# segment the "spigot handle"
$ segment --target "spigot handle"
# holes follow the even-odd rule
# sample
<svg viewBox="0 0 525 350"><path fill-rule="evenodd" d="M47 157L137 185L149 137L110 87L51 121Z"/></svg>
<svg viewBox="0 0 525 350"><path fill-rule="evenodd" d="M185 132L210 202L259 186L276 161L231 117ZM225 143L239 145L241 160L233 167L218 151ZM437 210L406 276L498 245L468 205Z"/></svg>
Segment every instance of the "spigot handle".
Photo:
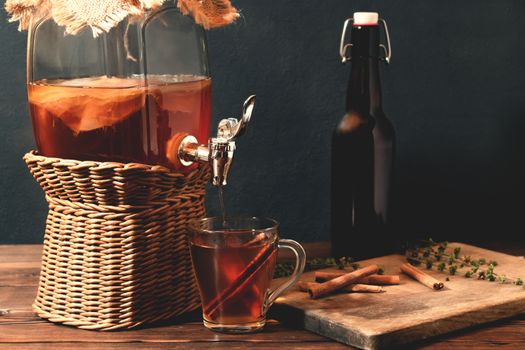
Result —
<svg viewBox="0 0 525 350"><path fill-rule="evenodd" d="M243 104L242 113L242 117L240 123L240 128L237 133L236 136L241 136L243 132L244 133L246 126L249 122L251 118L256 100L256 95L252 95L247 98Z"/></svg>
<svg viewBox="0 0 525 350"><path fill-rule="evenodd" d="M242 111L242 115L240 120L233 118L222 119L219 123L217 137L218 139L222 139L226 142L231 141L235 138L242 135L244 132L248 123L249 123L254 107L256 99L256 95L250 95L243 104Z"/></svg>
<svg viewBox="0 0 525 350"><path fill-rule="evenodd" d="M219 122L217 138L210 138L207 145L199 144L194 136L182 133L175 135L169 142L167 146L167 158L174 164L179 164L182 166L189 166L195 162L208 163L212 171L212 183L216 186L223 186L227 184L227 178L233 159L235 148L235 138L242 135L251 118L255 102L255 95L251 95L243 104L242 113L240 120L233 118L224 119Z"/></svg>

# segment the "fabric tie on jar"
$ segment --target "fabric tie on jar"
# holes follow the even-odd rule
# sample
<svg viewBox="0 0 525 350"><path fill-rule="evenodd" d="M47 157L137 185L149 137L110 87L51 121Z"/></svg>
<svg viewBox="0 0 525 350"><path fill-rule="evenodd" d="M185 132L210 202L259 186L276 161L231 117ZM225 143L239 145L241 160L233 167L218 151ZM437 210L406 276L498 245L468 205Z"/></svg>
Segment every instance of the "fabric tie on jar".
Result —
<svg viewBox="0 0 525 350"><path fill-rule="evenodd" d="M142 16L145 12L160 7L167 0L31 0L7 0L5 6L6 11L11 15L10 22L19 21L19 30L27 30L32 20L38 20L49 15L60 25L65 26L67 34L77 34L82 28L90 27L95 37L103 32L107 32L127 17ZM233 22L240 16L238 12L231 4L229 0L178 0L177 5L183 14L189 14L194 18L195 22L207 29L224 26Z"/></svg>

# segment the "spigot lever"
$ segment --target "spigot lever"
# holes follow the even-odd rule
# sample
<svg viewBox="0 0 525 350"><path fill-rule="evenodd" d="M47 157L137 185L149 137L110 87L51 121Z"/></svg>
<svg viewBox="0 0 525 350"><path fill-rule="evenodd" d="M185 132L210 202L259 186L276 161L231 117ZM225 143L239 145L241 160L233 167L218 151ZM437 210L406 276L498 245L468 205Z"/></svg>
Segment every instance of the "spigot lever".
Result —
<svg viewBox="0 0 525 350"><path fill-rule="evenodd" d="M246 100L243 105L242 111L242 115L240 120L233 118L222 119L219 123L218 129L217 138L221 138L228 141L232 140L237 137L241 136L244 132L248 123L250 121L256 99L256 95L250 95Z"/></svg>
<svg viewBox="0 0 525 350"><path fill-rule="evenodd" d="M217 137L209 139L208 145L202 145L198 144L196 138L190 135L185 136L180 143L177 154L182 165L186 166L191 165L194 161L207 162L210 166L213 174L212 181L213 185L218 186L223 186L227 184L227 177L231 166L236 145L234 139L242 135L251 118L256 98L255 95L250 95L243 105L242 114L240 120L233 118L222 119L219 123L218 128Z"/></svg>

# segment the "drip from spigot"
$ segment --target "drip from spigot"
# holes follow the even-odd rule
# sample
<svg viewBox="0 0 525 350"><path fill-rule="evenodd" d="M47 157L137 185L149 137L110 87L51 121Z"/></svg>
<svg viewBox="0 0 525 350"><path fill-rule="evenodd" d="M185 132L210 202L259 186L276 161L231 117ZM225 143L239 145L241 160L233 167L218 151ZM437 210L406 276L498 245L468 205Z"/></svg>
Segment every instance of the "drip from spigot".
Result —
<svg viewBox="0 0 525 350"><path fill-rule="evenodd" d="M235 138L243 134L252 114L255 102L255 95L251 95L244 103L240 120L233 118L222 119L219 123L218 128L217 137L208 139L208 145L199 144L194 136L190 135L186 135L180 142L177 147L177 153L179 162L184 166L188 166L196 162L204 162L208 163L212 171L212 182L214 186L225 186L227 183L227 177L233 161L234 152L236 147Z"/></svg>

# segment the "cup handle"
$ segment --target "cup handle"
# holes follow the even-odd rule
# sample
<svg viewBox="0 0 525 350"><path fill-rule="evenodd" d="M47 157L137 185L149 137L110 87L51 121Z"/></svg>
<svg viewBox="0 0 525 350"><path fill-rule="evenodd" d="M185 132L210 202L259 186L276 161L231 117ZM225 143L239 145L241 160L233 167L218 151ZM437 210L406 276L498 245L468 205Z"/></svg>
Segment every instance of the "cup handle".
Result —
<svg viewBox="0 0 525 350"><path fill-rule="evenodd" d="M292 250L294 253L296 258L296 262L294 270L292 274L289 279L274 290L270 293L267 299L266 305L266 309L270 307L279 296L285 291L294 285L298 282L304 270L306 261L306 254L304 248L297 242L293 240L287 239L280 239L278 245L278 249L284 248Z"/></svg>

